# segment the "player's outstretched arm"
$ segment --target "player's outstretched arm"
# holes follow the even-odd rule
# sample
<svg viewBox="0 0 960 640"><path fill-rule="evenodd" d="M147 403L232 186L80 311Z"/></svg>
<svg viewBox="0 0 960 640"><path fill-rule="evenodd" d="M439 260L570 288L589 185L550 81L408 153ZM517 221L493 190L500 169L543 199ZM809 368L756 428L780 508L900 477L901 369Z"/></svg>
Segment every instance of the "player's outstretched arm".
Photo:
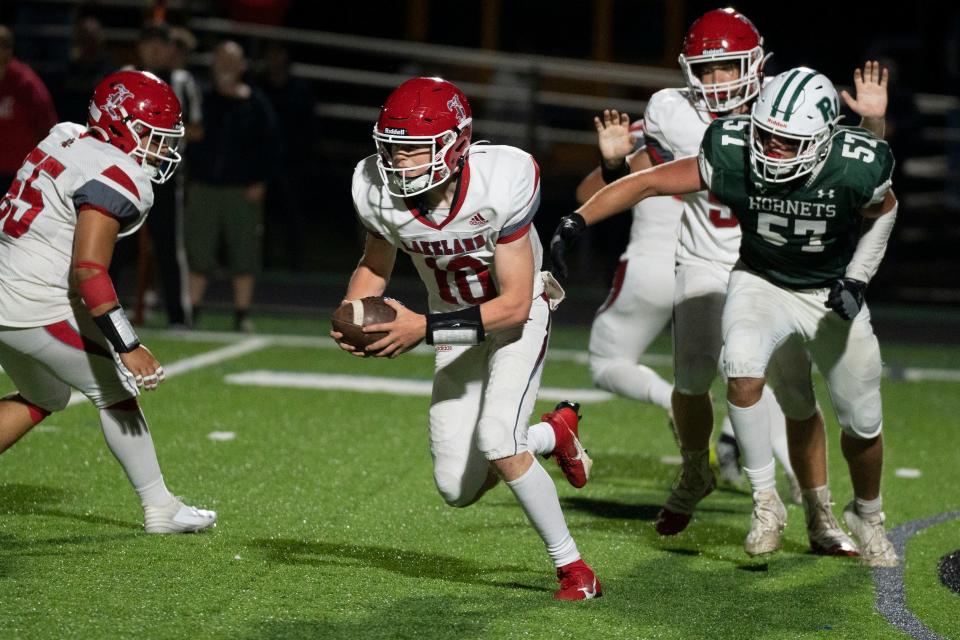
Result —
<svg viewBox="0 0 960 640"><path fill-rule="evenodd" d="M605 110L602 115L593 118L598 137L598 144L601 155L601 165L586 176L577 188L576 195L578 203L582 204L606 185L630 173L648 169L653 165L644 149L635 152L636 138L631 132L629 116L614 110Z"/></svg>
<svg viewBox="0 0 960 640"><path fill-rule="evenodd" d="M854 72L854 80L855 96L851 96L846 90L841 90L841 96L848 107L863 118L859 126L869 130L877 136L883 138L885 134L885 118L888 102L888 90L889 72L887 68L882 68L878 61L873 60L865 62L862 72L858 67Z"/></svg>
<svg viewBox="0 0 960 640"><path fill-rule="evenodd" d="M701 179L697 157L688 157L663 164L646 170L631 174L603 188L572 214L563 217L554 232L550 245L553 272L560 277L567 276L566 253L587 227L603 220L631 207L645 198L663 195L680 195L705 190L709 186Z"/></svg>
<svg viewBox="0 0 960 640"><path fill-rule="evenodd" d="M385 291L394 267L396 256L396 248L388 242L367 232L365 242L364 252L349 281L346 294L342 302L359 299L369 296L381 296ZM342 341L342 333L331 330L329 335L344 350L361 357L367 355L361 350L357 350L353 346Z"/></svg>
<svg viewBox="0 0 960 640"><path fill-rule="evenodd" d="M137 385L148 390L155 389L164 378L163 369L150 351L142 345L120 304L108 271L120 226L118 219L90 207L80 207L74 239L74 253L72 267L72 277L76 288L94 321L118 354L122 363L134 375Z"/></svg>

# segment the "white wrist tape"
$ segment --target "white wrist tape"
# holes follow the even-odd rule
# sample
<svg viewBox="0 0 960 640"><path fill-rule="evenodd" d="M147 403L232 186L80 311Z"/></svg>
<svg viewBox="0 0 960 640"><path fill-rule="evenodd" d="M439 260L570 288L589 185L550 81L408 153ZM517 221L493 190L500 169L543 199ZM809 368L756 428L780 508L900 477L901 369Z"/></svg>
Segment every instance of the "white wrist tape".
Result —
<svg viewBox="0 0 960 640"><path fill-rule="evenodd" d="M885 253L890 236L895 223L898 206L897 202L889 212L872 220L872 225L860 237L853 255L845 271L845 277L854 279L869 283L878 270L881 261Z"/></svg>

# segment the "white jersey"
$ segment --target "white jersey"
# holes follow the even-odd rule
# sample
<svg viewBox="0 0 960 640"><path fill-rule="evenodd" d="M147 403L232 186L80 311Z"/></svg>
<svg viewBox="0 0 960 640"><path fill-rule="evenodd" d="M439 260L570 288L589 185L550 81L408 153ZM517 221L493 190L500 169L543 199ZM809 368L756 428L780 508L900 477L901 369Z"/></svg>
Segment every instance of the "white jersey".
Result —
<svg viewBox="0 0 960 640"><path fill-rule="evenodd" d="M60 123L53 127L47 137L28 155L0 206L0 325L12 327L38 327L61 321L73 315L69 280L78 212L82 206L89 206L117 219L121 225L121 235L128 235L139 228L153 203L152 185L146 173L138 163L115 147L86 133L86 127L72 123Z"/></svg>
<svg viewBox="0 0 960 640"><path fill-rule="evenodd" d="M704 133L715 116L703 109L697 109L687 89L668 88L656 92L648 103L644 116L644 140L651 157L658 163L698 155ZM729 270L738 258L741 233L737 220L728 208L721 204L706 190L684 196L684 212L680 226L677 259L678 263L707 262L723 265Z"/></svg>
<svg viewBox="0 0 960 640"><path fill-rule="evenodd" d="M633 221L631 226L629 243L620 260L632 257L658 255L667 257L672 261L675 254L679 226L683 212L683 200L678 196L661 196L644 199L632 207ZM645 124L642 119L631 124L630 131L638 140L638 148L643 146Z"/></svg>
<svg viewBox="0 0 960 640"><path fill-rule="evenodd" d="M532 156L514 147L494 145L475 145L470 148L460 179L460 185L451 209L442 209L426 213L419 210L414 200L396 197L389 194L378 172L376 154L357 164L353 178L352 194L359 219L369 232L386 240L409 255L428 291L429 312L448 312L496 298L497 275L494 260L495 245L511 242L529 234L533 245L534 263L534 298L544 293L540 272L542 248L532 222L540 201L539 169Z"/></svg>

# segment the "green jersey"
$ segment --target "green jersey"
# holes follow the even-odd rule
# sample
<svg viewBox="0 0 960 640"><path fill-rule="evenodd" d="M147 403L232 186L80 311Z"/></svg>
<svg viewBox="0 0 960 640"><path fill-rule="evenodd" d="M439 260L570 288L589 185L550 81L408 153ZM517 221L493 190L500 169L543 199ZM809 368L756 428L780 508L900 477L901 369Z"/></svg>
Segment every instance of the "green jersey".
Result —
<svg viewBox="0 0 960 640"><path fill-rule="evenodd" d="M828 156L813 172L794 181L780 184L764 184L752 169L749 156L750 134L750 116L719 118L709 125L702 142L699 157L700 172L711 193L732 210L740 222L742 233L739 258L746 266L779 285L794 289L819 288L844 275L858 242L862 209L882 201L890 187L894 160L888 144L865 129L854 127L838 127L830 141Z"/></svg>

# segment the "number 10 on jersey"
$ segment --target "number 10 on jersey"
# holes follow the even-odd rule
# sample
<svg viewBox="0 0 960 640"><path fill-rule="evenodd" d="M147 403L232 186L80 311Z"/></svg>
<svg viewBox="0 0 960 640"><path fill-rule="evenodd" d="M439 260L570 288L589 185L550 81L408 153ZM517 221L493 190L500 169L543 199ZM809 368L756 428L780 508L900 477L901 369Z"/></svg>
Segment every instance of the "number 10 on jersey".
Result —
<svg viewBox="0 0 960 640"><path fill-rule="evenodd" d="M492 281L490 272L487 266L479 260L469 255L463 255L452 259L444 267L440 267L436 259L432 257L425 258L424 262L434 273L439 295L445 302L460 306L465 305L476 305L496 297L496 287Z"/></svg>

